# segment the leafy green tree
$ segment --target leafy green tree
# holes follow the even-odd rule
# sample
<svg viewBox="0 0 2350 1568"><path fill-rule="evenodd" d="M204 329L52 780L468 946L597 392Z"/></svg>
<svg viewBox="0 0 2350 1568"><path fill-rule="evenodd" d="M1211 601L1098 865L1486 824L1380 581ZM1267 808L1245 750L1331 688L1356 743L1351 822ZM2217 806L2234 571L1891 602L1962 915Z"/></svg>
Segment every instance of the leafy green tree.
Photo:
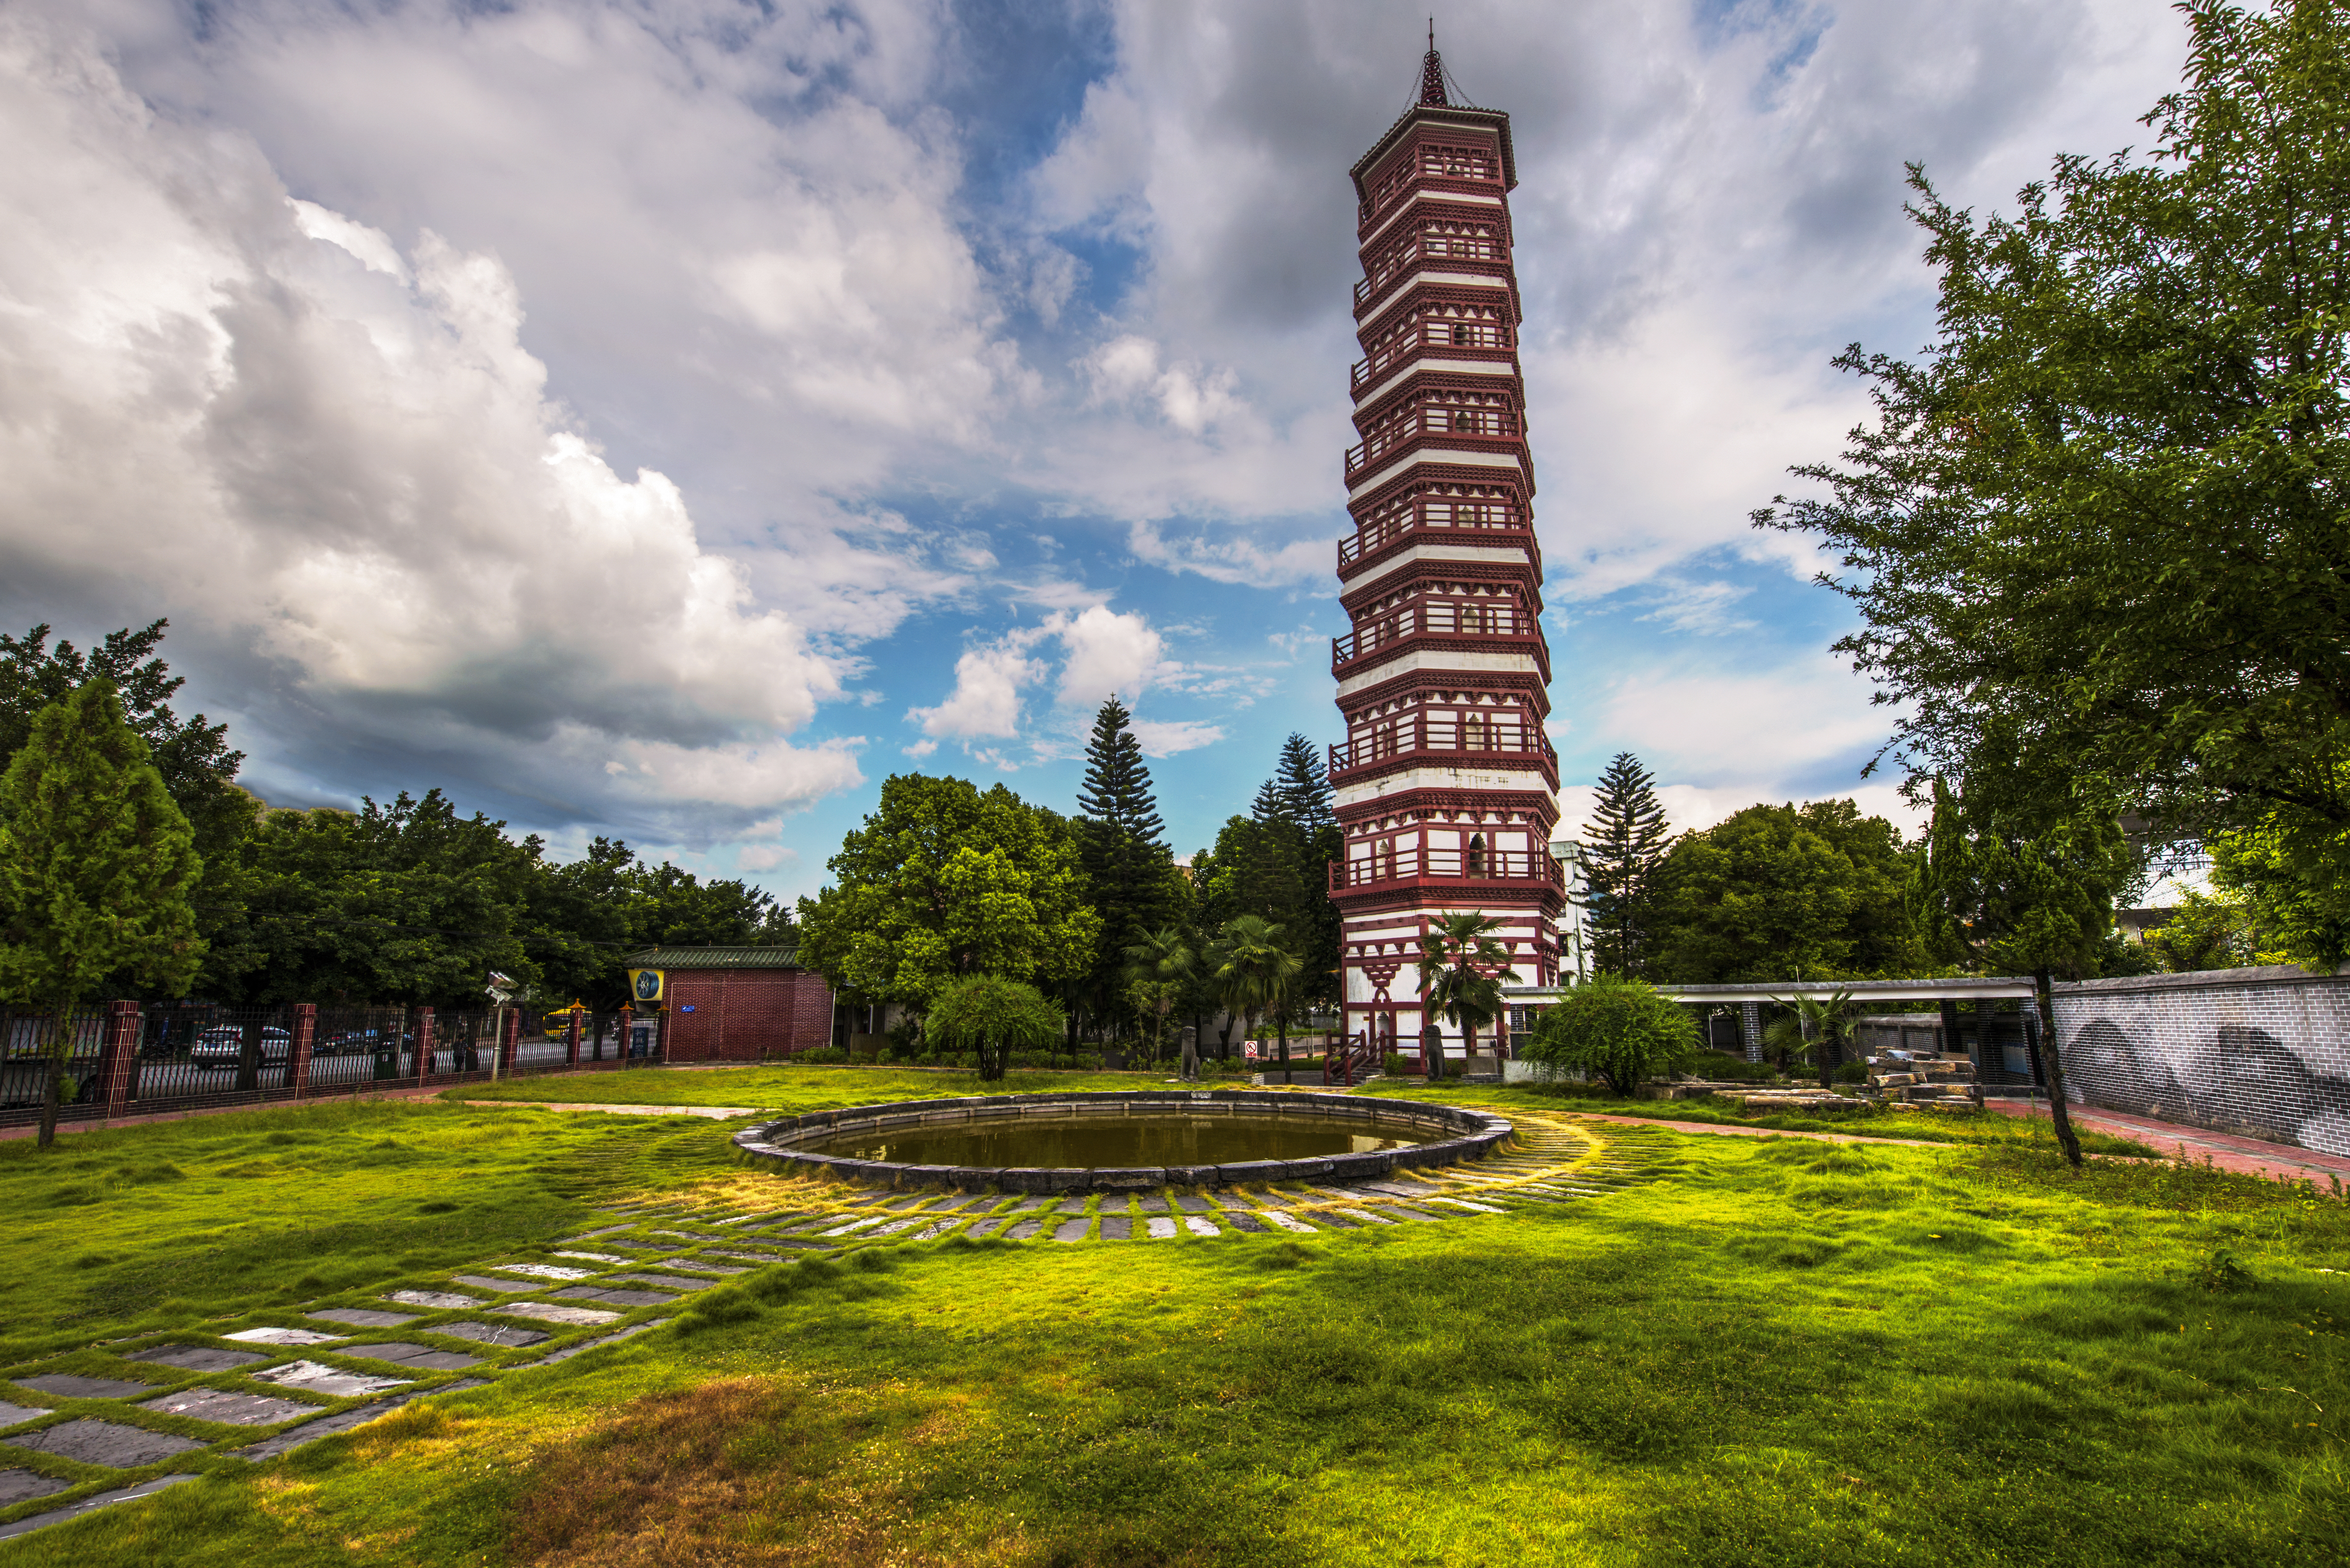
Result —
<svg viewBox="0 0 2350 1568"><path fill-rule="evenodd" d="M1121 999L1119 983L1124 950L1165 923L1172 899L1173 864L1141 746L1130 727L1131 714L1113 694L1099 708L1087 751L1087 763L1078 800L1078 826L1087 900L1100 917L1104 928L1092 983L1097 1005Z"/></svg>
<svg viewBox="0 0 2350 1568"><path fill-rule="evenodd" d="M1905 901L1910 858L1897 828L1884 818L1862 815L1855 803L1846 799L1747 807L1712 827L1678 836L1653 875L1648 922L1648 973L1663 982L1702 983L1908 976L1931 967L1911 925Z"/></svg>
<svg viewBox="0 0 2350 1568"><path fill-rule="evenodd" d="M2309 813L2269 812L2252 826L2212 834L2208 842L2215 888L2242 908L2248 926L2261 932L2258 946L2274 949L2274 961L2293 961L2321 971L2333 971L2350 956L2350 831L2335 831Z"/></svg>
<svg viewBox="0 0 2350 1568"><path fill-rule="evenodd" d="M942 981L931 994L925 1022L926 1034L948 1050L972 1050L977 1056L979 1076L984 1081L999 1081L1004 1076L1013 1051L1039 1049L1051 1044L1063 1028L1062 1009L1030 984L987 973L974 973Z"/></svg>
<svg viewBox="0 0 2350 1568"><path fill-rule="evenodd" d="M64 1060L70 1048L69 1012L112 975L128 972L148 984L177 992L193 976L204 950L188 898L203 870L188 821L171 796L144 742L128 722L110 680L99 674L38 713L0 782L0 991L15 1001L46 1004L50 1010L39 1146L53 1145Z"/></svg>
<svg viewBox="0 0 2350 1568"><path fill-rule="evenodd" d="M2244 899L2225 894L2215 896L2189 888L2183 891L2164 925L2146 932L2144 948L2167 972L2186 972L2242 967L2271 961L2259 951L2253 914ZM2110 973L2109 964L2100 967Z"/></svg>
<svg viewBox="0 0 2350 1568"><path fill-rule="evenodd" d="M1446 1018L1463 1031L1465 1054L1473 1055L1477 1026L1499 1019L1503 1004L1502 982L1519 981L1506 947L1492 934L1505 923L1499 918L1471 911L1449 911L1440 915L1422 936L1419 972L1419 993L1433 1014ZM1428 1073L1431 1080L1443 1076L1441 1050L1428 1053Z"/></svg>
<svg viewBox="0 0 2350 1568"><path fill-rule="evenodd" d="M1686 1010L1645 982L1603 972L1570 990L1538 1017L1523 1058L1560 1070L1602 1078L1617 1096L1631 1096L1650 1078L1680 1070L1701 1048L1697 1027Z"/></svg>
<svg viewBox="0 0 2350 1568"><path fill-rule="evenodd" d="M1280 1020L1279 1058L1284 1071L1288 1068L1287 1011L1304 962L1287 944L1284 929L1255 915L1243 914L1229 920L1209 955L1223 1011L1244 1020L1252 1029L1257 1018L1269 1013Z"/></svg>
<svg viewBox="0 0 2350 1568"><path fill-rule="evenodd" d="M1666 852L1670 835L1650 774L1629 752L1616 754L1601 776L1590 822L1586 826L1583 844L1587 886L1588 918L1595 966L1603 971L1627 975L1641 973L1647 960L1647 934L1652 878Z"/></svg>
<svg viewBox="0 0 2350 1568"><path fill-rule="evenodd" d="M1877 409L1838 462L1796 469L1828 493L1756 513L1757 524L1812 532L1846 568L1821 580L1853 599L1864 627L1839 643L1898 711L1889 754L1913 775L1961 774L2001 725L2171 839L2253 834L2272 904L2304 910L2303 951L2330 963L2350 941L2350 11L2334 0L2285 0L2258 7L2195 0L2181 7L2192 35L2185 84L2145 116L2156 140L2150 159L2059 157L2048 180L2022 190L2016 216L1981 219L1948 204L1915 168L1911 210L1940 275L1938 337L1917 362L1850 348L1836 363L1866 380Z"/></svg>
<svg viewBox="0 0 2350 1568"><path fill-rule="evenodd" d="M1335 796L1320 755L1304 735L1293 732L1284 742L1274 777L1260 793L1251 817L1266 835L1279 837L1281 856L1295 867L1296 899L1284 922L1298 938L1304 968L1299 992L1301 1002L1331 1007L1339 1001L1344 927L1337 906L1329 897L1327 867L1345 855L1344 836L1335 816Z"/></svg>
<svg viewBox="0 0 2350 1568"><path fill-rule="evenodd" d="M2060 1049L2054 1035L2053 977L2085 978L2095 973L2112 928L2115 904L2138 875L2136 857L2116 820L2080 811L2074 804L2048 793L2039 768L1985 762L1959 791L1939 777L1933 782L1933 815L1911 888L1912 913L1929 935L1960 951L1973 967L1998 973L2030 972L2034 978L2043 1028L2033 1032L2032 1049L2049 1092L2055 1129L2069 1162L2078 1168L2082 1158L2065 1103Z"/></svg>
<svg viewBox="0 0 2350 1568"><path fill-rule="evenodd" d="M1102 929L1101 916L1084 902L1077 834L1069 820L1023 801L999 784L983 794L968 781L906 774L885 781L878 807L827 864L838 881L799 905L803 960L843 992L877 1002L895 1001L923 1011L949 979L982 973L1063 985L1088 975Z"/></svg>
<svg viewBox="0 0 2350 1568"><path fill-rule="evenodd" d="M1322 754L1302 733L1292 732L1284 742L1274 782L1278 813L1311 836L1336 826L1334 796Z"/></svg>

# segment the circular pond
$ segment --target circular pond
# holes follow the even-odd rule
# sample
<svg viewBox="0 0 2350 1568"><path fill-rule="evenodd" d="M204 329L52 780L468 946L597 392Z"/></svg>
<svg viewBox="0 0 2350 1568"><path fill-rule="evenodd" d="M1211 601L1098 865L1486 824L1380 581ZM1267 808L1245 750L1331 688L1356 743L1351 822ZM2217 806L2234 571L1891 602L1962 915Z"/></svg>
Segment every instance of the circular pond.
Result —
<svg viewBox="0 0 2350 1568"><path fill-rule="evenodd" d="M815 1113L752 1127L734 1139L745 1155L809 1173L824 1173L869 1185L1044 1192L1326 1179L1360 1179L1481 1156L1512 1133L1507 1120L1465 1109L1343 1096L1253 1091L1141 1091L983 1096L899 1103Z"/></svg>

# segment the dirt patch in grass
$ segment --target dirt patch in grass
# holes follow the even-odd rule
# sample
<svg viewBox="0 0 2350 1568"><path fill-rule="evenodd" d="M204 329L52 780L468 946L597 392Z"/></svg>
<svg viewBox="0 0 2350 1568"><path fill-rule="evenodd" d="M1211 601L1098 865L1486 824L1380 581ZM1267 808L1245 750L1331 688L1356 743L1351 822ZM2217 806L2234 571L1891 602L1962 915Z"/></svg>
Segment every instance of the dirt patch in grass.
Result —
<svg viewBox="0 0 2350 1568"><path fill-rule="evenodd" d="M901 1483L905 1457L949 1438L956 1425L950 1413L887 1410L781 1379L743 1377L640 1397L588 1433L541 1458L522 1490L506 1544L515 1561L550 1568L635 1568L649 1565L835 1565L909 1568L1012 1562L1028 1557L1024 1535L1013 1521L990 1521L977 1539L914 1521ZM889 1431L889 1457L877 1465L855 1463L853 1455Z"/></svg>

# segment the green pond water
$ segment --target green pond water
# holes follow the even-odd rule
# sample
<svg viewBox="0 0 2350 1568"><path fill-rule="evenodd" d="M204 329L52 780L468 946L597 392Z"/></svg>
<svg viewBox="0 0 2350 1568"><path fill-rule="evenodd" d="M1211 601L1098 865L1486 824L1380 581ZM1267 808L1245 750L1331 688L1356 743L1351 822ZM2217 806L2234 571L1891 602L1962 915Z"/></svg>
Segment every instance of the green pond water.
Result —
<svg viewBox="0 0 2350 1568"><path fill-rule="evenodd" d="M1348 1122L1229 1116L1195 1118L1164 1115L1128 1119L1100 1117L1038 1118L903 1128L845 1137L813 1149L829 1155L896 1163L974 1167L1152 1167L1306 1158L1399 1148L1428 1141L1419 1137L1383 1137Z"/></svg>

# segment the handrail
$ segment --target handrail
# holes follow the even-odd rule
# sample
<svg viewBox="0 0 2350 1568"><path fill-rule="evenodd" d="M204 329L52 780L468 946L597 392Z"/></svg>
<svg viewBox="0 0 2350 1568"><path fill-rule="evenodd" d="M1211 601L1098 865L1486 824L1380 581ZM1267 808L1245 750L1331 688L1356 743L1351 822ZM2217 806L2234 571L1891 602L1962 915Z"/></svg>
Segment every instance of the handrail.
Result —
<svg viewBox="0 0 2350 1568"><path fill-rule="evenodd" d="M1510 531L1531 535L1531 527L1522 517L1514 502L1448 503L1422 501L1407 509L1384 515L1358 527L1356 533L1338 541L1338 566L1341 570L1407 534L1422 530L1469 531ZM1433 515L1440 510L1445 514L1440 522Z"/></svg>
<svg viewBox="0 0 2350 1568"><path fill-rule="evenodd" d="M1513 601L1430 597L1417 600L1332 640L1334 668L1414 635L1517 637L1539 635L1535 618Z"/></svg>
<svg viewBox="0 0 2350 1568"><path fill-rule="evenodd" d="M1556 752L1539 729L1528 729L1514 714L1506 727L1500 718L1471 713L1418 714L1408 720L1373 729L1368 735L1328 745L1327 773L1336 783L1343 774L1419 757L1484 758L1504 763L1511 759L1532 758L1555 780Z"/></svg>
<svg viewBox="0 0 2350 1568"><path fill-rule="evenodd" d="M1513 265L1500 242L1455 236L1420 234L1391 246L1367 265L1366 275L1353 286L1356 315L1426 266L1510 277Z"/></svg>
<svg viewBox="0 0 2350 1568"><path fill-rule="evenodd" d="M1433 880L1464 880L1534 882L1564 888L1565 881L1562 865L1545 851L1484 849L1477 852L1428 847L1412 844L1361 858L1328 862L1328 887L1331 893L1389 883Z"/></svg>
<svg viewBox="0 0 2350 1568"><path fill-rule="evenodd" d="M1350 484L1381 460L1430 436L1440 436L1496 445L1519 443L1522 436L1522 425L1514 409L1423 403L1411 409L1409 414L1381 426L1345 453L1345 479Z"/></svg>
<svg viewBox="0 0 2350 1568"><path fill-rule="evenodd" d="M1441 317L1430 317L1419 323L1418 331L1388 343L1350 368L1350 394L1358 397L1394 367L1416 361L1432 351L1445 351L1453 355L1506 360L1513 352L1506 329L1491 324L1452 322ZM1468 328L1465 337L1457 328Z"/></svg>

